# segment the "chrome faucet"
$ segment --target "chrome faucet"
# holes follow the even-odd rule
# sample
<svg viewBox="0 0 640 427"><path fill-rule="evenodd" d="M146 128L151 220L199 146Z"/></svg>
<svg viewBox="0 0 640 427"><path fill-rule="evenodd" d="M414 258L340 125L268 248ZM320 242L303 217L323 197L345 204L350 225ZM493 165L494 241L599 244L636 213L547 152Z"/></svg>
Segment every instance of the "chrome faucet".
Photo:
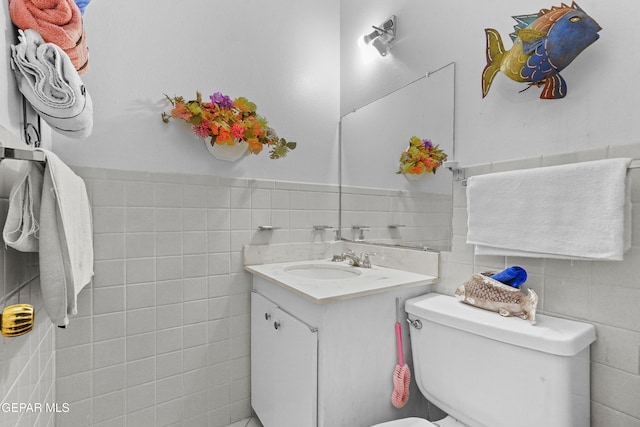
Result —
<svg viewBox="0 0 640 427"><path fill-rule="evenodd" d="M369 252L364 252L358 257L353 250L347 249L343 254L339 255L333 257L333 261L341 261L348 260L350 264L355 267L371 268L371 263L369 257L376 254Z"/></svg>
<svg viewBox="0 0 640 427"><path fill-rule="evenodd" d="M365 225L353 225L352 228L353 231L354 229L354 233L360 232L359 233L359 234L356 238L355 236L355 240L363 240L365 239L364 232L365 229L369 229L369 226Z"/></svg>

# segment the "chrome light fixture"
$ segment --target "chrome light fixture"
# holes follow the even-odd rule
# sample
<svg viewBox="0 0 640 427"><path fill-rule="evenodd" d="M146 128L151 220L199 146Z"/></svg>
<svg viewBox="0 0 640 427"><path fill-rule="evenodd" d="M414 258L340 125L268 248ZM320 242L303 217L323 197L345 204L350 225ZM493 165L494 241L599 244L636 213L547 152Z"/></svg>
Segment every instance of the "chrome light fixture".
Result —
<svg viewBox="0 0 640 427"><path fill-rule="evenodd" d="M396 16L393 15L378 26L371 26L375 30L363 37L364 43L375 47L381 56L386 56L396 36Z"/></svg>

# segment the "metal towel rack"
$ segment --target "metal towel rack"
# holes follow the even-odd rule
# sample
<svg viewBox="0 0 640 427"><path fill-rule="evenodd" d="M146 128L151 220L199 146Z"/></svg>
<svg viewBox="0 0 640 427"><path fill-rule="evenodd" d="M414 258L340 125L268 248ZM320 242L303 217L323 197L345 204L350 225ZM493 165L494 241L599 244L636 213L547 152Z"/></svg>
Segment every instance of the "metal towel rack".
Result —
<svg viewBox="0 0 640 427"><path fill-rule="evenodd" d="M44 163L46 161L44 153L40 151L25 149L20 149L0 146L0 161L4 159L12 159L32 161L40 162Z"/></svg>
<svg viewBox="0 0 640 427"><path fill-rule="evenodd" d="M632 159L628 167L628 169L633 169L640 168L640 159ZM467 183L467 180L463 178L464 179L456 179L460 181L461 181L461 185L466 187ZM461 170L464 171L464 168L457 168ZM463 176L464 176L464 172L463 171ZM457 167L457 163L456 166Z"/></svg>

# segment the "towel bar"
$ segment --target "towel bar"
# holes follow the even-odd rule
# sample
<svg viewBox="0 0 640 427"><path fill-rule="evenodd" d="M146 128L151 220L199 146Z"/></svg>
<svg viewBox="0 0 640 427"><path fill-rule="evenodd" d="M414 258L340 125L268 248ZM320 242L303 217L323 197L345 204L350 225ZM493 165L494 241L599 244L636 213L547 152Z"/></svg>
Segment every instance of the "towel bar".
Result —
<svg viewBox="0 0 640 427"><path fill-rule="evenodd" d="M632 159L628 167L628 169L633 169L640 168L640 159ZM467 180L466 179L462 179L461 181L461 185L464 186L468 185L467 184Z"/></svg>
<svg viewBox="0 0 640 427"><path fill-rule="evenodd" d="M31 150L27 149L20 149L0 146L0 161L3 159L14 159L21 160L34 161L44 163L45 159L44 153L40 151Z"/></svg>
<svg viewBox="0 0 640 427"><path fill-rule="evenodd" d="M271 231L276 230L281 228L281 227L269 225L262 225L258 226L258 231Z"/></svg>

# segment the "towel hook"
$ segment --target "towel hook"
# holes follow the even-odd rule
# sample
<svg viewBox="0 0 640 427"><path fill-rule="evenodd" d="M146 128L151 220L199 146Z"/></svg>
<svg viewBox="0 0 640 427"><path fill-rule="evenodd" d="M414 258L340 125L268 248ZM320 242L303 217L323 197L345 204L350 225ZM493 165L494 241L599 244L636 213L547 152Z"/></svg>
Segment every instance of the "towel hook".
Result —
<svg viewBox="0 0 640 427"><path fill-rule="evenodd" d="M22 105L23 130L25 142L28 145L32 145L37 148L39 148L41 144L41 119L39 114L31 106L30 108L35 115L36 119L36 125L33 124L29 119L27 108L27 100L23 95L22 100L23 100Z"/></svg>

